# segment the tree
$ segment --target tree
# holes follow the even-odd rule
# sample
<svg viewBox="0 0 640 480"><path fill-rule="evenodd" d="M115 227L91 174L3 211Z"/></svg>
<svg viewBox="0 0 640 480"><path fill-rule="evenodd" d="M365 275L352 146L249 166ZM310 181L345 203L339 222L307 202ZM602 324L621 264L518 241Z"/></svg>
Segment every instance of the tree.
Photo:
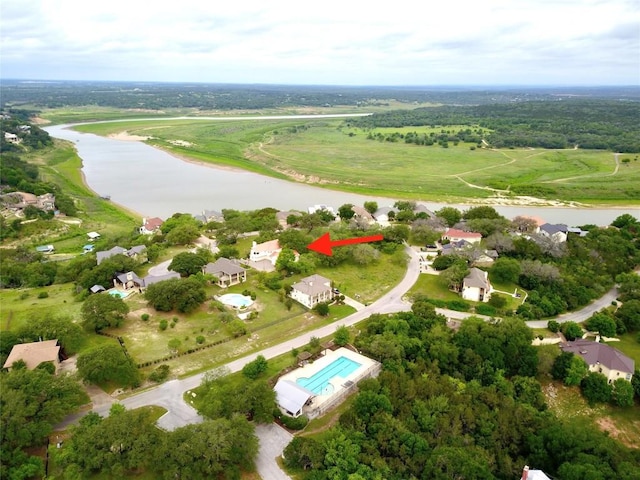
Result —
<svg viewBox="0 0 640 480"><path fill-rule="evenodd" d="M242 368L242 372L244 376L250 379L254 380L267 370L268 366L268 363L264 356L258 355L255 360L248 363Z"/></svg>
<svg viewBox="0 0 640 480"><path fill-rule="evenodd" d="M497 282L508 283L516 283L521 273L521 266L519 261L515 259L505 257L501 257L496 260L490 270L492 275Z"/></svg>
<svg viewBox="0 0 640 480"><path fill-rule="evenodd" d="M512 227L516 232L523 233L531 233L535 231L538 225L535 219L530 217L522 216L517 216L512 219L511 223Z"/></svg>
<svg viewBox="0 0 640 480"><path fill-rule="evenodd" d="M107 382L113 382L123 386L135 386L139 384L140 378L139 373L133 361L127 356L119 345L110 343L87 351L79 355L77 361L77 368L80 375L84 380L92 383L99 384Z"/></svg>
<svg viewBox="0 0 640 480"><path fill-rule="evenodd" d="M187 245L193 243L200 235L200 231L198 227L190 224L184 224L176 227L166 234L166 240L168 244L173 245Z"/></svg>
<svg viewBox="0 0 640 480"><path fill-rule="evenodd" d="M40 316L33 318L20 328L18 335L23 342L57 339L59 343L67 355L75 353L79 350L85 339L85 335L81 326L73 322L72 318L61 316L54 316L52 312L48 312Z"/></svg>
<svg viewBox="0 0 640 480"><path fill-rule="evenodd" d="M115 328L121 326L129 312L129 307L122 299L106 294L96 294L88 297L83 304L81 310L84 328L91 331L99 332L108 327Z"/></svg>
<svg viewBox="0 0 640 480"><path fill-rule="evenodd" d="M450 289L456 291L460 291L463 280L469 273L468 267L464 264L458 263L454 263L454 264L442 272L439 277L442 282Z"/></svg>
<svg viewBox="0 0 640 480"><path fill-rule="evenodd" d="M467 220L478 219L496 219L503 218L493 207L489 206L478 206L476 207L472 207L467 210L463 213L463 218Z"/></svg>
<svg viewBox="0 0 640 480"><path fill-rule="evenodd" d="M197 273L201 272L203 267L207 264L207 260L197 253L183 252L176 255L172 260L168 268L173 271L178 272L183 277L188 277Z"/></svg>
<svg viewBox="0 0 640 480"><path fill-rule="evenodd" d="M569 321L562 324L561 330L567 340L572 341L577 338L581 338L583 334L582 328L575 322Z"/></svg>
<svg viewBox="0 0 640 480"><path fill-rule="evenodd" d="M613 382L612 399L617 406L622 407L629 407L633 406L634 402L634 388L630 382L622 378L618 378Z"/></svg>
<svg viewBox="0 0 640 480"><path fill-rule="evenodd" d="M348 344L350 340L350 334L349 330L346 326L342 325L337 327L334 336L334 340L335 344L342 347Z"/></svg>
<svg viewBox="0 0 640 480"><path fill-rule="evenodd" d="M323 316L328 316L330 308L329 307L328 303L324 302L322 302L315 305L314 309L318 315Z"/></svg>
<svg viewBox="0 0 640 480"><path fill-rule="evenodd" d="M633 299L626 302L616 310L615 317L623 322L628 331L632 332L640 330L640 300Z"/></svg>
<svg viewBox="0 0 640 480"><path fill-rule="evenodd" d="M374 214L378 209L378 203L375 201L365 201L363 205L366 211L370 213L370 214Z"/></svg>
<svg viewBox="0 0 640 480"><path fill-rule="evenodd" d="M436 216L443 218L446 222L447 226L452 227L459 222L462 218L462 213L457 209L453 207L444 207L439 210L435 212Z"/></svg>
<svg viewBox="0 0 640 480"><path fill-rule="evenodd" d="M359 265L367 265L375 263L379 260L380 256L380 252L376 248L371 245L367 244L360 244L352 247L351 249L353 262Z"/></svg>
<svg viewBox="0 0 640 480"><path fill-rule="evenodd" d="M616 324L615 320L605 313L594 313L585 323L585 325L588 330L592 332L597 332L601 335L607 337L614 337L616 334Z"/></svg>
<svg viewBox="0 0 640 480"><path fill-rule="evenodd" d="M276 261L276 269L279 271L283 271L292 272L295 267L296 260L296 256L294 251L290 248L282 248L281 252L280 252Z"/></svg>
<svg viewBox="0 0 640 480"><path fill-rule="evenodd" d="M419 219L413 222L411 226L411 236L412 244L421 245L429 245L434 243L441 237L441 233L435 230L430 224L428 220Z"/></svg>
<svg viewBox="0 0 640 480"><path fill-rule="evenodd" d="M564 379L564 383L568 386L572 386L579 385L582 380L588 372L588 367L585 361L581 357L574 355L572 358Z"/></svg>
<svg viewBox="0 0 640 480"><path fill-rule="evenodd" d="M154 308L159 311L167 311L176 310L182 313L190 313L199 307L206 299L206 294L203 283L194 277L183 279L173 279L167 280L150 285L145 292L145 297Z"/></svg>
<svg viewBox="0 0 640 480"><path fill-rule="evenodd" d="M571 365L574 354L571 352L563 352L558 356L556 357L553 363L551 371L552 377L557 380L564 380Z"/></svg>
<svg viewBox="0 0 640 480"><path fill-rule="evenodd" d="M342 221L347 221L354 217L355 213L353 209L353 204L348 203L343 205L338 209L338 213Z"/></svg>
<svg viewBox="0 0 640 480"><path fill-rule="evenodd" d="M590 405L597 403L607 403L611 398L612 388L608 383L607 377L600 373L596 372L590 372L580 381L580 385L583 396L586 398Z"/></svg>

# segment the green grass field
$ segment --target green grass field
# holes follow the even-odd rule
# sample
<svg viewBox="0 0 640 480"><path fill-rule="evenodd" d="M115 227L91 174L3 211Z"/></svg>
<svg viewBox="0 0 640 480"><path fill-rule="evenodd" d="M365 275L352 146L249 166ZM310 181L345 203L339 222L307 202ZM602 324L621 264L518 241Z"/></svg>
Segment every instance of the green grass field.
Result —
<svg viewBox="0 0 640 480"><path fill-rule="evenodd" d="M151 137L147 142L178 155L206 162L237 167L259 173L362 194L436 201L457 202L500 194L504 199L519 194L569 202L628 204L637 204L640 197L640 162L634 161L617 165L613 154L605 151L517 149L490 150L486 148L471 150L474 145L461 143L444 148L436 145L427 147L399 142L383 142L367 139L368 131L346 127L341 119L315 119L216 121L190 120L128 121L78 126L77 130L105 135L126 131L130 134ZM377 129L372 132L438 131L442 128L406 127ZM461 125L445 128L457 130Z"/></svg>

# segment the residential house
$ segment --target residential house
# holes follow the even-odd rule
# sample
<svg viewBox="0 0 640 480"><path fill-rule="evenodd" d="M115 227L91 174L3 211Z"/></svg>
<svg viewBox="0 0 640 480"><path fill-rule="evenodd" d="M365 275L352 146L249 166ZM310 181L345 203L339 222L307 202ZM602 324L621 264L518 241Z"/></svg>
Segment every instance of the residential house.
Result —
<svg viewBox="0 0 640 480"><path fill-rule="evenodd" d="M469 232L453 228L448 228L445 232L442 237L443 240L449 240L449 242L457 242L461 240L464 240L470 243L479 243L482 238L482 234L475 232Z"/></svg>
<svg viewBox="0 0 640 480"><path fill-rule="evenodd" d="M216 262L207 264L203 268L203 273L214 275L217 279L217 285L224 288L237 284L242 283L246 281L246 270L235 262L226 258L219 258Z"/></svg>
<svg viewBox="0 0 640 480"><path fill-rule="evenodd" d="M276 219L278 222L281 228L284 229L289 228L289 223L288 225L287 219L292 215L297 217L301 216L301 212L291 211L279 211L277 212L276 213Z"/></svg>
<svg viewBox="0 0 640 480"><path fill-rule="evenodd" d="M18 144L22 142L22 139L15 134L13 133L8 132L4 132L4 137L5 141L9 143Z"/></svg>
<svg viewBox="0 0 640 480"><path fill-rule="evenodd" d="M95 232L91 231L93 232L88 232L87 235L89 241L94 241L100 238L102 236L97 232Z"/></svg>
<svg viewBox="0 0 640 480"><path fill-rule="evenodd" d="M462 291L461 291L463 299L478 302L486 302L490 299L492 287L488 279L488 273L475 267L470 269L470 273L463 279Z"/></svg>
<svg viewBox="0 0 640 480"><path fill-rule="evenodd" d="M333 208L327 205L321 204L317 204L307 208L309 214L312 214L321 211L326 211L330 213L335 216L336 214Z"/></svg>
<svg viewBox="0 0 640 480"><path fill-rule="evenodd" d="M148 260L147 255L147 249L145 245L138 245L132 247L127 250L126 255L140 263L144 263Z"/></svg>
<svg viewBox="0 0 640 480"><path fill-rule="evenodd" d="M116 275L113 281L115 287L121 286L124 290L139 288L137 289L141 289L144 285L144 281L133 271L128 272Z"/></svg>
<svg viewBox="0 0 640 480"><path fill-rule="evenodd" d="M249 260L253 262L259 262L263 260L268 260L274 267L282 249L278 239L269 241L258 244L254 241L250 251Z"/></svg>
<svg viewBox="0 0 640 480"><path fill-rule="evenodd" d="M373 215L375 221L379 224L385 226L389 225L390 219L395 217L399 210L393 207L380 207Z"/></svg>
<svg viewBox="0 0 640 480"><path fill-rule="evenodd" d="M495 261L499 256L498 252L495 250L485 250L484 252L480 251L474 252L472 260L471 258L473 266L479 266L490 267Z"/></svg>
<svg viewBox="0 0 640 480"><path fill-rule="evenodd" d="M46 193L42 195L36 195L31 193L21 192L11 192L2 196L2 203L4 203L6 207L15 211L20 211L29 206L33 206L42 210L49 211L55 210L55 196L51 193Z"/></svg>
<svg viewBox="0 0 640 480"><path fill-rule="evenodd" d="M376 221L372 214L365 209L365 208L361 206L357 206L353 205L352 209L355 215L354 216L355 219L360 219L364 221L368 224L372 224Z"/></svg>
<svg viewBox="0 0 640 480"><path fill-rule="evenodd" d="M58 343L57 339L44 341L19 344L13 347L3 367L11 370L13 364L17 361L22 360L26 364L27 368L31 370L35 368L43 362L52 362L57 371L60 363L59 358L60 347Z"/></svg>
<svg viewBox="0 0 640 480"><path fill-rule="evenodd" d="M553 224L545 223L539 227L539 234L546 237L551 239L557 243L561 243L566 242L567 239L568 229L567 225L561 224Z"/></svg>
<svg viewBox="0 0 640 480"><path fill-rule="evenodd" d="M204 210L198 215L194 215L195 219L200 221L205 224L211 222L224 222L224 217L222 213L218 211L212 210Z"/></svg>
<svg viewBox="0 0 640 480"><path fill-rule="evenodd" d="M618 350L606 344L582 339L574 340L559 345L563 351L573 353L583 359L589 368L589 371L601 373L607 377L608 382L611 383L620 377L630 382L635 370L635 361Z"/></svg>
<svg viewBox="0 0 640 480"><path fill-rule="evenodd" d="M466 240L462 239L463 240L451 241L453 242L443 244L441 250L441 255L461 254L468 250L470 250L474 245Z"/></svg>
<svg viewBox="0 0 640 480"><path fill-rule="evenodd" d="M128 250L122 247L116 246L106 251L100 251L96 252L97 265L99 265L105 260L113 256L121 254L126 255Z"/></svg>
<svg viewBox="0 0 640 480"><path fill-rule="evenodd" d="M530 469L529 466L525 465L520 480L551 480L542 470Z"/></svg>
<svg viewBox="0 0 640 480"><path fill-rule="evenodd" d="M153 284L172 279L177 279L182 278L178 272L169 271L168 273L161 275L148 275L142 279L142 288L146 288Z"/></svg>
<svg viewBox="0 0 640 480"><path fill-rule="evenodd" d="M314 307L319 303L332 301L334 296L334 291L331 286L331 281L325 277L315 274L301 280L293 285L290 297L310 309Z"/></svg>
<svg viewBox="0 0 640 480"><path fill-rule="evenodd" d="M36 197L36 207L42 210L49 211L55 210L55 196L51 193L46 193Z"/></svg>
<svg viewBox="0 0 640 480"><path fill-rule="evenodd" d="M143 218L142 225L140 228L140 234L150 235L154 234L159 231L163 223L163 220L157 217L151 218Z"/></svg>
<svg viewBox="0 0 640 480"><path fill-rule="evenodd" d="M421 204L417 204L413 211L414 215L417 217L435 218L436 216L434 212L430 210L425 206ZM424 215L421 214L426 214Z"/></svg>
<svg viewBox="0 0 640 480"><path fill-rule="evenodd" d="M102 292L106 291L106 290L103 286L96 284L90 288L90 292L93 294L101 293Z"/></svg>

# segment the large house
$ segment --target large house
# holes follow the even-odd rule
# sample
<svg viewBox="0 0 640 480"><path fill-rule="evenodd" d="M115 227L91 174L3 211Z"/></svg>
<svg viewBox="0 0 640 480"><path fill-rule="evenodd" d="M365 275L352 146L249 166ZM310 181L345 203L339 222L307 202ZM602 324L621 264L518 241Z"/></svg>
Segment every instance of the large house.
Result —
<svg viewBox="0 0 640 480"><path fill-rule="evenodd" d="M299 302L303 305L310 309L316 306L318 303L329 302L333 300L334 292L331 286L331 281L325 277L315 274L301 280L292 286L292 290L290 294L291 298Z"/></svg>
<svg viewBox="0 0 640 480"><path fill-rule="evenodd" d="M246 281L246 270L242 267L227 258L219 258L216 262L207 264L203 268L203 272L206 274L211 274L217 278L217 285L221 287L226 287L241 283Z"/></svg>
<svg viewBox="0 0 640 480"><path fill-rule="evenodd" d="M458 242L464 240L470 243L477 243L481 241L482 237L481 233L473 232L469 232L453 228L448 228L445 232L442 237L443 240L449 240L449 242Z"/></svg>
<svg viewBox="0 0 640 480"><path fill-rule="evenodd" d="M30 343L18 344L13 347L3 367L10 370L15 362L21 360L26 364L27 368L31 370L35 368L43 362L52 362L57 372L60 363L59 358L60 347L57 340L49 340L45 341L35 342Z"/></svg>
<svg viewBox="0 0 640 480"><path fill-rule="evenodd" d="M354 213L354 218L359 219L366 222L367 224L371 224L375 223L375 219L372 214L363 207L354 205L352 209Z"/></svg>
<svg viewBox="0 0 640 480"><path fill-rule="evenodd" d="M377 223L384 226L389 225L391 218L394 218L396 213L398 213L399 210L393 207L380 207L373 215Z"/></svg>
<svg viewBox="0 0 640 480"><path fill-rule="evenodd" d="M136 273L132 271L116 275L113 281L115 287L121 286L124 290L133 289L141 289L146 288L151 285L165 280L182 278L178 272L169 271L168 273L161 275L148 275L141 279Z"/></svg>
<svg viewBox="0 0 640 480"><path fill-rule="evenodd" d="M122 247L116 246L106 251L100 251L96 252L96 256L97 264L100 265L102 261L103 261L113 256L120 254L128 256L140 262L146 261L146 246L142 245L139 245L126 249Z"/></svg>
<svg viewBox="0 0 640 480"><path fill-rule="evenodd" d="M568 230L569 232L567 225L561 224L553 224L545 223L539 227L539 234L551 239L557 243L561 243L566 242L567 238Z"/></svg>
<svg viewBox="0 0 640 480"><path fill-rule="evenodd" d="M157 217L151 218L143 218L142 225L140 228L140 233L148 235L154 234L159 231L163 223L163 220Z"/></svg>
<svg viewBox="0 0 640 480"><path fill-rule="evenodd" d="M462 299L479 302L486 302L490 299L492 287L488 279L488 273L475 267L470 269L470 273L463 279L462 292Z"/></svg>
<svg viewBox="0 0 640 480"><path fill-rule="evenodd" d="M623 378L628 381L631 381L634 371L635 365L634 360L628 357L618 350L606 344L582 339L581 339L560 344L560 348L564 351L573 353L583 359L589 368L589 371L601 373L606 376L609 383L611 383L619 378Z"/></svg>
<svg viewBox="0 0 640 480"><path fill-rule="evenodd" d="M263 260L268 260L273 265L275 265L282 248L279 243L278 239L257 244L254 240L250 253L249 260L253 262L259 262Z"/></svg>

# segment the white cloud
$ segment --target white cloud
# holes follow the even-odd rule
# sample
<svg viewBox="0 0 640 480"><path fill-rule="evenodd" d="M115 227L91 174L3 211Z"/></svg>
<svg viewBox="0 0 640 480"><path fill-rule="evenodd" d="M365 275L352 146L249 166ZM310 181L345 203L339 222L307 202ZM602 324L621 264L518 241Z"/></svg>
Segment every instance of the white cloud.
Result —
<svg viewBox="0 0 640 480"><path fill-rule="evenodd" d="M180 2L129 0L90 2L83 0L3 0L0 6L0 27L3 77L32 78L178 81L363 84L567 83L640 84L640 13L632 1L563 0L499 0L366 4L333 0L313 3L286 0L229 2L184 0Z"/></svg>

